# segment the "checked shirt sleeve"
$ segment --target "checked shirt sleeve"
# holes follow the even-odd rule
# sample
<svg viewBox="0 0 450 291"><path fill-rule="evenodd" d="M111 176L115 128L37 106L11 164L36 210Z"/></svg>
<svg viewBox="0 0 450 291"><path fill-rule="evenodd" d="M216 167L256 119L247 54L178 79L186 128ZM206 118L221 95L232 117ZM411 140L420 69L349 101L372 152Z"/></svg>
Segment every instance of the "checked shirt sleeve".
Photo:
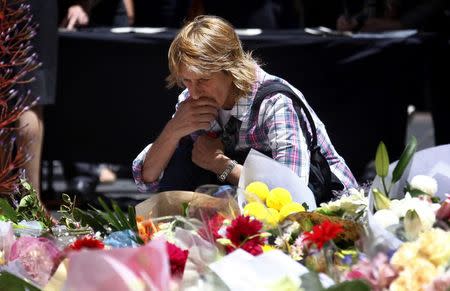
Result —
<svg viewBox="0 0 450 291"><path fill-rule="evenodd" d="M285 165L295 172L307 185L308 182L310 163L310 159L305 138L300 127L299 118L296 113L291 99L281 94L276 94L262 102L259 119L262 119L265 132L266 131L269 145L272 151L272 155L275 160Z"/></svg>
<svg viewBox="0 0 450 291"><path fill-rule="evenodd" d="M157 192L159 186L159 182L162 176L162 174L157 181L150 183L145 183L143 179L143 174L142 172L145 159L147 153L151 146L151 144L150 144L136 157L132 164L132 171L135 183L136 183L137 187L137 189L141 192Z"/></svg>

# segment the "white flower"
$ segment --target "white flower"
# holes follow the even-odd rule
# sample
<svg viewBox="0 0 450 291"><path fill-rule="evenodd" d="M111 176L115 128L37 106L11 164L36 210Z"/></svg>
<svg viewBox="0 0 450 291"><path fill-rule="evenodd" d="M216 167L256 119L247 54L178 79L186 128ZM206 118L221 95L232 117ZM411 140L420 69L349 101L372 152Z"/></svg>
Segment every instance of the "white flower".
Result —
<svg viewBox="0 0 450 291"><path fill-rule="evenodd" d="M343 210L346 214L350 215L354 215L359 213L368 207L368 198L364 196L364 189L359 190L352 188L348 190L349 195L342 196L340 199L326 203L321 203L320 206L323 210L331 212L337 212Z"/></svg>
<svg viewBox="0 0 450 291"><path fill-rule="evenodd" d="M411 188L417 189L431 196L435 195L438 189L438 185L436 180L433 178L429 176L423 175L417 175L412 178L412 179L410 183Z"/></svg>
<svg viewBox="0 0 450 291"><path fill-rule="evenodd" d="M389 209L381 209L376 212L373 216L374 220L385 229L389 227L390 226L395 225L399 223L399 218L394 211L393 211Z"/></svg>
<svg viewBox="0 0 450 291"><path fill-rule="evenodd" d="M414 197L412 197L408 192L403 200L392 200L391 202L390 209L396 214L399 219L405 216L408 210L415 210L419 217L422 224L422 230L426 230L430 229L433 225L436 219L435 215L438 208L439 208L439 204L431 203L427 201Z"/></svg>

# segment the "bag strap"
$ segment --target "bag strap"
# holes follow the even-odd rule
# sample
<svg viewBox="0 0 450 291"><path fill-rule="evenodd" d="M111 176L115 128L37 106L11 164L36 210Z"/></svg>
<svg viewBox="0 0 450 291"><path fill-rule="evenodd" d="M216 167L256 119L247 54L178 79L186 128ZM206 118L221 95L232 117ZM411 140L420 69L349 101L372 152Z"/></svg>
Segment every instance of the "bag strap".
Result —
<svg viewBox="0 0 450 291"><path fill-rule="evenodd" d="M311 152L317 149L317 134L316 127L314 121L310 112L301 99L289 86L284 84L280 82L270 82L259 87L253 102L252 109L258 112L262 102L266 97L271 96L276 93L280 93L283 94L291 99L294 105L294 108L300 108L300 110L296 110L300 120L301 109L303 109L312 132L312 139L313 140L309 141L308 148Z"/></svg>

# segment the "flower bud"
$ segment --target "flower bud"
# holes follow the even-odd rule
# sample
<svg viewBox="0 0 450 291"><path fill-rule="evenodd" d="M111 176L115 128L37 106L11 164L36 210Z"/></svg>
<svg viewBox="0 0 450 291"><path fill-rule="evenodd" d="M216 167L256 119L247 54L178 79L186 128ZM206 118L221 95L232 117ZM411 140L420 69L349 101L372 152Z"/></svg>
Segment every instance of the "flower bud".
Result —
<svg viewBox="0 0 450 291"><path fill-rule="evenodd" d="M406 212L404 219L405 237L410 241L416 240L422 228L422 224L419 216L415 210L411 209Z"/></svg>
<svg viewBox="0 0 450 291"><path fill-rule="evenodd" d="M374 205L376 210L387 209L389 209L391 201L390 200L387 196L376 188L375 187L372 191L373 193Z"/></svg>

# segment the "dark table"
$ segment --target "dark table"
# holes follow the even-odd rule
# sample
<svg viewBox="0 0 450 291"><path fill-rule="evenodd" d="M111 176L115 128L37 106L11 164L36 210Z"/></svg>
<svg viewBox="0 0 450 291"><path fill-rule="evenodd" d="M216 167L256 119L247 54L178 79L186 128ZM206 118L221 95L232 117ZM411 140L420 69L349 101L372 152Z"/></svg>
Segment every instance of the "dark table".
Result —
<svg viewBox="0 0 450 291"><path fill-rule="evenodd" d="M244 46L259 59L266 71L284 78L301 90L324 123L337 150L344 157L356 176L361 177L366 164L374 158L377 145L382 139L386 144L392 160L398 158L404 146L405 132L407 120L407 104L415 103L421 107L428 98L432 59L437 40L432 34L418 35L404 39L355 39L337 36L327 37L309 35L297 30L268 31L256 36L241 36ZM59 32L59 45L58 95L56 105L46 110L47 125L44 157L48 159L62 159L78 161L130 163L143 147L155 139L173 113L179 89L166 90L164 78L168 75L167 62L167 51L176 31L170 30L156 34L114 34L105 29L75 32Z"/></svg>

